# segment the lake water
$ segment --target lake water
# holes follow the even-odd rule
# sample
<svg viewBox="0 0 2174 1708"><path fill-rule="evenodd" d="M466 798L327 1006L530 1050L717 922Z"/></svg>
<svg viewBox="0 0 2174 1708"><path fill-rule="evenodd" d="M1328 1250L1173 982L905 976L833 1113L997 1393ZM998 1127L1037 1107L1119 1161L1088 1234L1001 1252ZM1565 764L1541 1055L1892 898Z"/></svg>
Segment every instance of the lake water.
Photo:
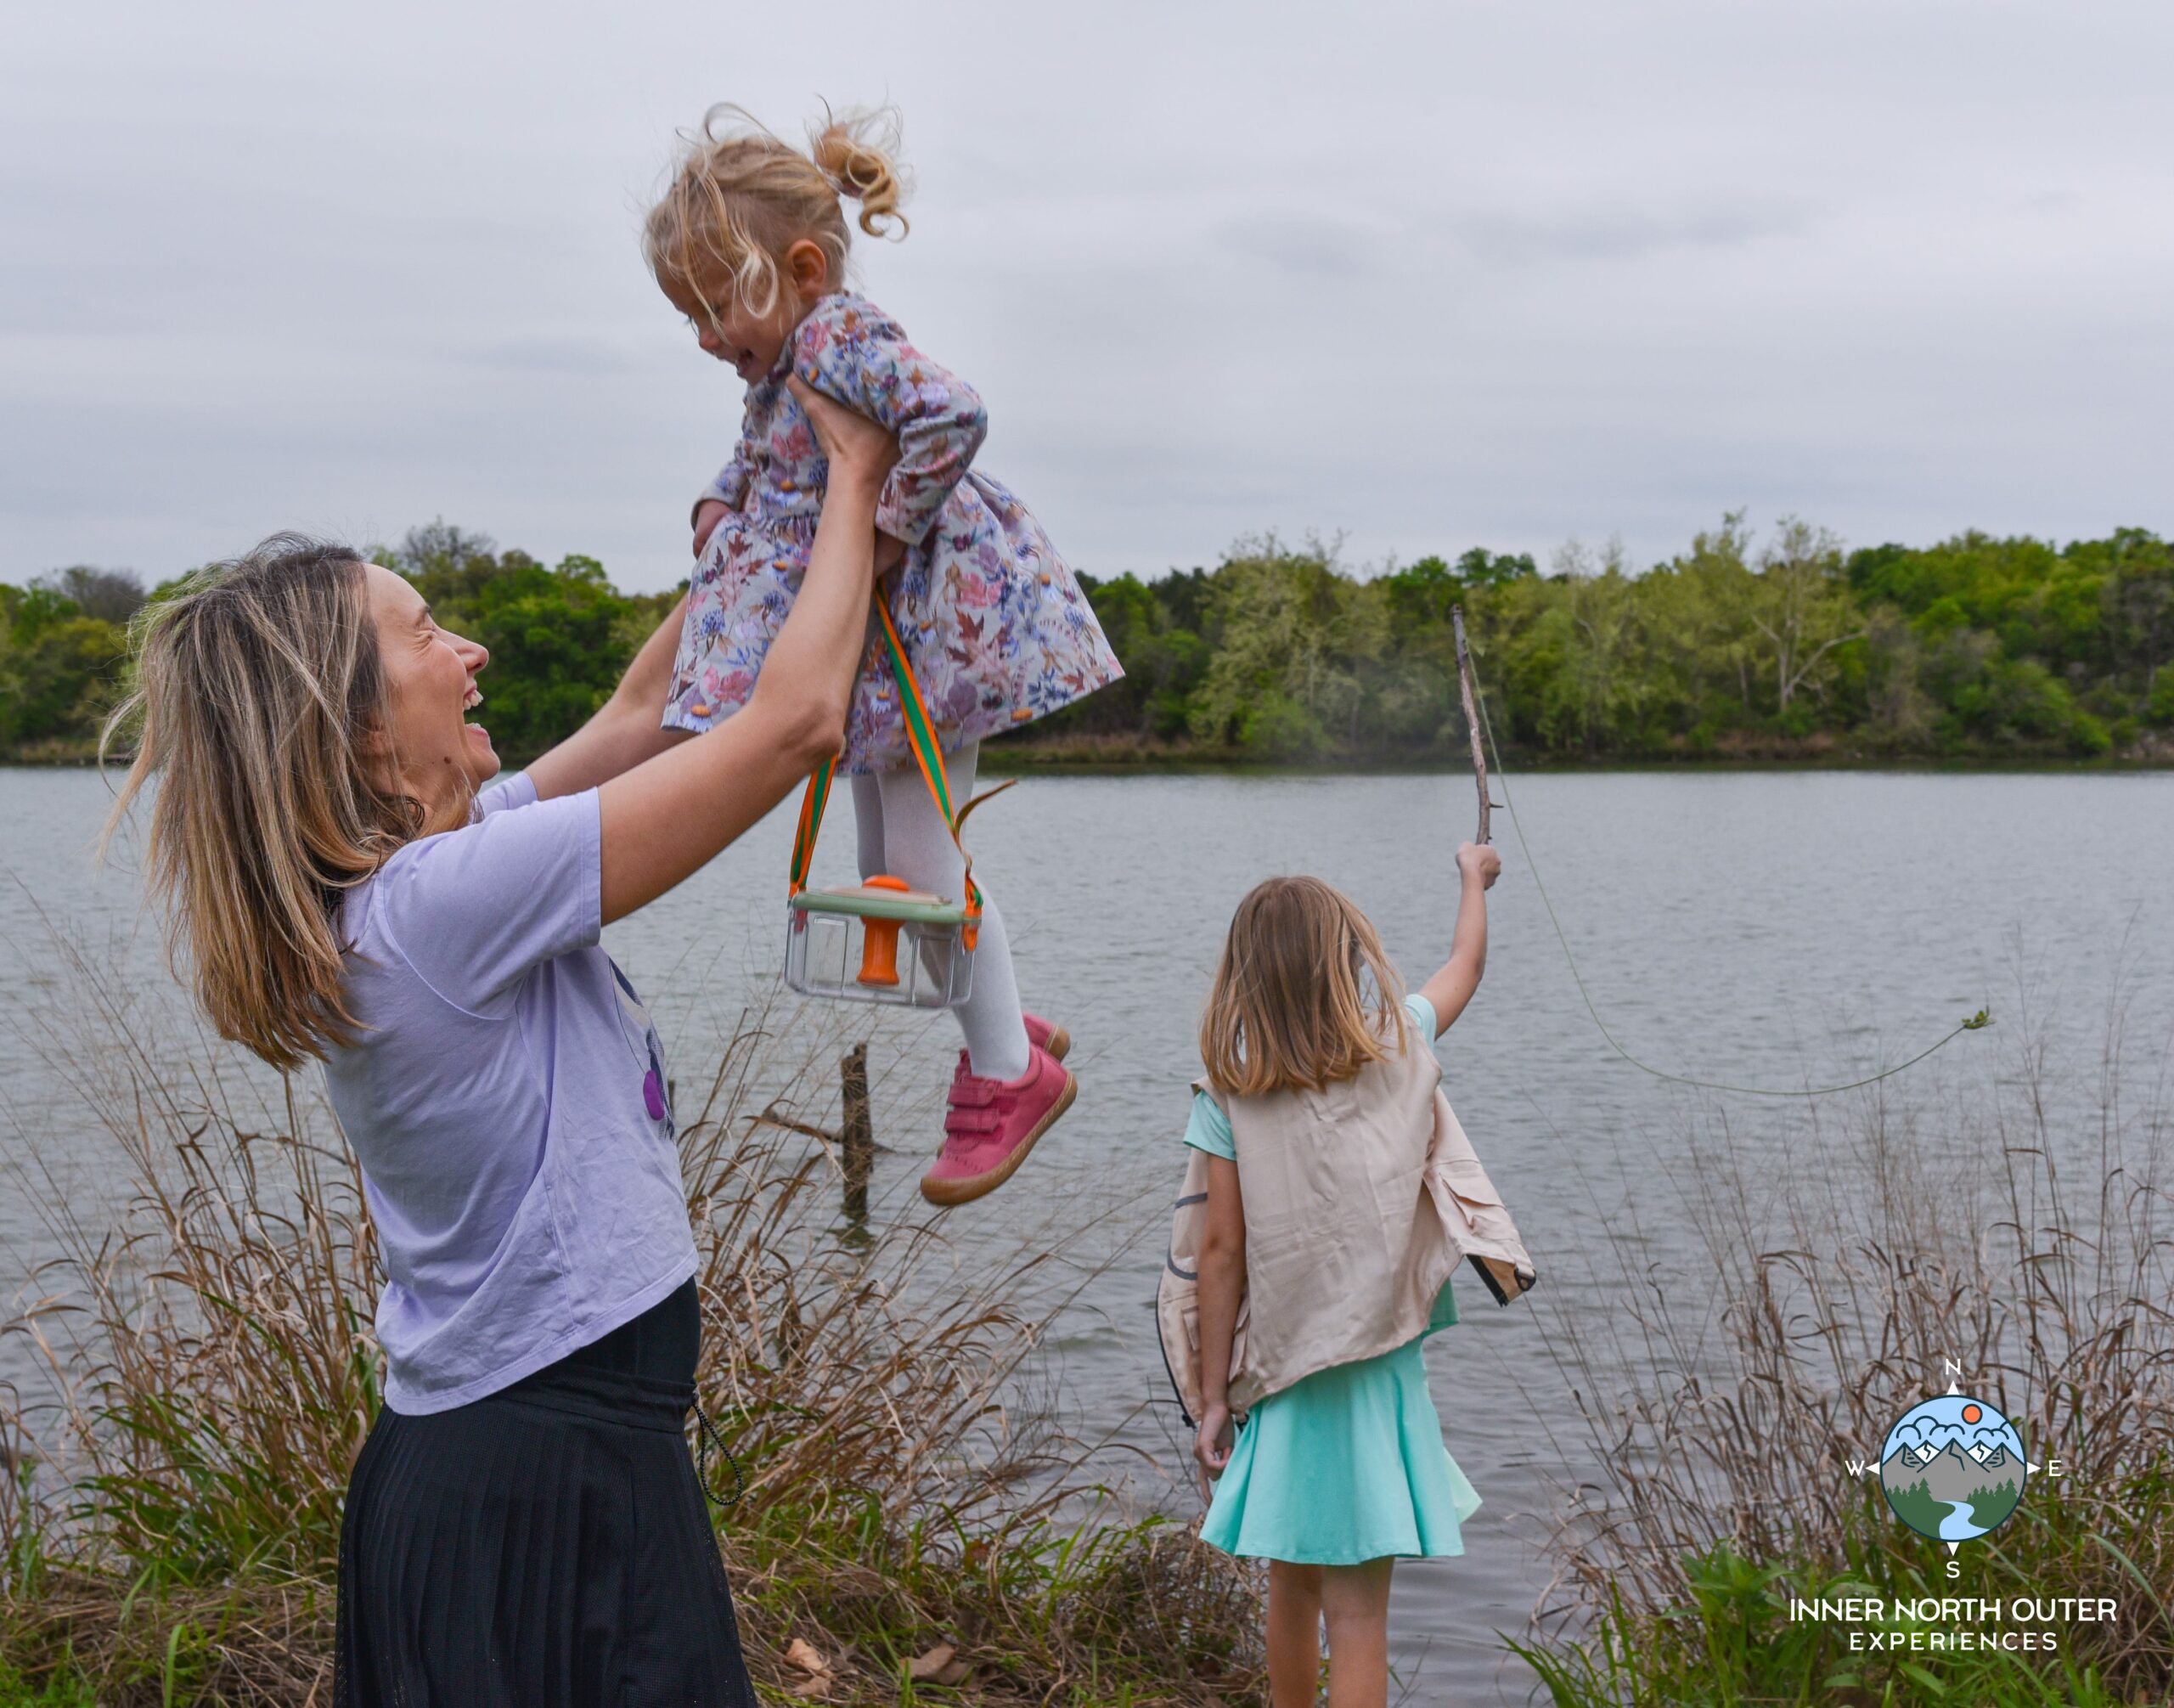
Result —
<svg viewBox="0 0 2174 1708"><path fill-rule="evenodd" d="M2132 1060L2163 1074L2174 1013L2174 774L2017 775L1811 772L1548 774L1510 781L1524 830L1599 1010L1627 1050L1667 1071L1739 1083L1809 1085L1850 1079L1901 1060L1988 1001L2009 1030L1967 1035L1887 1091L1926 1108L1995 1071L2024 991L2055 1053L2094 1062L2111 992L2125 993ZM949 1219L965 1267L1062 1235L1086 1289L1048 1340L1048 1389L1076 1436L1144 1451L1175 1473L1185 1451L1148 1312L1177 1176L1197 1011L1232 905L1253 880L1285 871L1329 877L1369 911L1405 976L1416 984L1447 954L1456 891L1451 854L1473 822L1468 775L1345 777L1159 775L1032 778L972 820L977 871L1005 909L1028 1006L1071 1027L1081 1096L1012 1185ZM1559 1350L1612 1308L1610 1242L1635 1237L1637 1263L1681 1290L1700 1282L1667 1172L1693 1122L1726 1119L1730 1142L1764 1168L1801 1167L1802 1106L1692 1091L1642 1075L1613 1054L1585 1013L1507 815L1496 815L1506 871L1494 893L1489 975L1472 1009L1440 1046L1450 1096L1535 1256L1541 1287L1507 1311L1461 1279L1463 1324L1431 1344L1429 1370L1452 1450L1484 1498L1462 1559L1400 1567L1392 1609L1394 1655L1415 1703L1524 1701L1529 1681L1491 1633L1522 1632L1547 1570L1535 1546L1585 1464ZM0 1234L17 1275L46 1248L19 1175L36 1165L88 1192L111 1189L106 1149L60 1102L29 1038L60 991L49 923L126 967L147 1002L172 1003L128 871L93 871L87 851L106 795L86 772L0 770L0 1083L15 1131L0 1173ZM679 892L607 933L607 944L648 998L677 1061L699 1061L775 973L793 808L788 803ZM954 1043L948 1023L882 1016L842 1035L874 1037L879 1201L902 1214L936 1141ZM850 805L841 800L818 865L817 882L848 881ZM1154 1474L1133 1470L1141 1498L1169 1497Z"/></svg>

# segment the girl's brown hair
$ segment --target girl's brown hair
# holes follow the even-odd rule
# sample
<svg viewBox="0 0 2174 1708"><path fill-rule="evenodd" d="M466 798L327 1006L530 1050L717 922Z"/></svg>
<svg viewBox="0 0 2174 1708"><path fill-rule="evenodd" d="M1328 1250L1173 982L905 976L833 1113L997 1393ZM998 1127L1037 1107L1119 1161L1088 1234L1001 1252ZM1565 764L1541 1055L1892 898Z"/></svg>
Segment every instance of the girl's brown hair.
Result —
<svg viewBox="0 0 2174 1708"><path fill-rule="evenodd" d="M766 129L737 105L722 104L710 109L699 132L687 133L669 188L646 217L644 242L645 258L661 285L700 299L702 280L726 277L741 306L759 318L774 311L784 285L780 263L792 244L805 238L819 244L829 258L833 283L842 283L851 240L840 197L859 201L859 226L870 235L904 234L909 224L898 210L905 190L897 158L897 114L887 108L826 116L803 153Z"/></svg>
<svg viewBox="0 0 2174 1708"><path fill-rule="evenodd" d="M1249 1096L1297 1088L1321 1090L1405 1046L1401 983L1365 913L1332 886L1308 876L1264 880L1244 898L1233 917L1202 1022L1199 1048L1209 1083L1226 1095Z"/></svg>
<svg viewBox="0 0 2174 1708"><path fill-rule="evenodd" d="M334 922L341 898L423 828L420 803L377 781L361 747L365 734L383 724L385 682L361 557L349 549L283 533L243 557L199 572L177 595L155 601L139 618L133 637L135 688L105 725L100 756L129 728L138 728L137 751L105 828L107 842L155 772L161 774L150 812L146 882L166 903L167 951L219 1033L284 1070L355 1039L359 1028L341 993L343 946Z"/></svg>

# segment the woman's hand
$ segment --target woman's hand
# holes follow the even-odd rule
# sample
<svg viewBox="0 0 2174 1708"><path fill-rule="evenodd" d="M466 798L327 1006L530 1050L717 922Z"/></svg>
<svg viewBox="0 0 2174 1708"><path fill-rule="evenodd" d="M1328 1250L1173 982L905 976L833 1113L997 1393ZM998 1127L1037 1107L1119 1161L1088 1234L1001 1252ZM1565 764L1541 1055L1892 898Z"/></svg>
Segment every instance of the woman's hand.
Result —
<svg viewBox="0 0 2174 1708"><path fill-rule="evenodd" d="M1210 1480L1219 1478L1227 1466L1231 1454L1231 1413L1226 1402L1205 1404L1193 1448L1199 1471L1198 1483L1203 1500L1211 1498Z"/></svg>
<svg viewBox="0 0 2174 1708"><path fill-rule="evenodd" d="M830 467L830 481L865 480L878 487L900 456L896 437L873 421L808 386L797 372L787 375L787 388L806 414Z"/></svg>

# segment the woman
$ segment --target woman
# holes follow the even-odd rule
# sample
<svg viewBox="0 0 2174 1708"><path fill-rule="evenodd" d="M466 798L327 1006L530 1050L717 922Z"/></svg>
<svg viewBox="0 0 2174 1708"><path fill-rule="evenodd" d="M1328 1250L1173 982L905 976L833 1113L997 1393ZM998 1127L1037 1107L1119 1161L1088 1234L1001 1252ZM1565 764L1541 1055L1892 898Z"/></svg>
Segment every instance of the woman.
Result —
<svg viewBox="0 0 2174 1708"><path fill-rule="evenodd" d="M680 613L647 641L605 708L517 780L485 789L500 765L482 726L468 722L487 651L438 627L409 583L345 550L279 538L161 606L139 645L141 746L115 815L157 770L149 861L203 1006L219 1030L283 1069L317 1057L359 1163L387 1277L375 1323L387 1366L384 1406L351 1473L341 1542L335 1698L341 1705L752 1705L726 1581L684 1435L699 1343L695 1256L658 1041L630 986L599 946L600 927L657 899L737 838L837 745L862 648L873 570L875 502L896 448L881 428L795 385L830 457L829 493L802 592L742 713L698 738L658 728Z"/></svg>

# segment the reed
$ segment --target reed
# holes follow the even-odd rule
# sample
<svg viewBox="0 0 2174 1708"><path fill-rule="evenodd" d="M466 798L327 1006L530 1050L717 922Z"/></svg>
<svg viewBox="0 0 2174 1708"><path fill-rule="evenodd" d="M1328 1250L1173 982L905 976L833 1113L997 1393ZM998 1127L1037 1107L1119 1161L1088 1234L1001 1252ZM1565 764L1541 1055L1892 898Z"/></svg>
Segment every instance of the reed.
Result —
<svg viewBox="0 0 2174 1708"><path fill-rule="evenodd" d="M857 1704L938 1700L1151 1705L1252 1699L1258 1688L1253 1580L1174 1524L1129 1513L1086 1476L1081 1454L1017 1395L1043 1322L1005 1303L1045 1255L1022 1252L1004 1273L960 1284L936 1224L898 1220L870 1232L838 1225L836 1170L806 1134L835 1110L837 1081L819 1027L774 1011L749 1017L680 1107L705 1327L698 1389L744 1473L745 1495L718 1522L750 1662L767 1697ZM326 1703L341 1492L379 1403L380 1359L370 1330L380 1276L358 1172L307 1080L269 1083L200 1041L174 1052L155 1046L140 1006L74 954L76 1012L55 1031L53 1068L112 1141L133 1197L110 1219L48 1173L40 1197L55 1256L3 1329L42 1376L0 1400L0 1704ZM943 1684L909 1677L914 1659L944 1643L956 1650ZM713 1456L712 1487L729 1495L734 1474Z"/></svg>
<svg viewBox="0 0 2174 1708"><path fill-rule="evenodd" d="M1742 1142L1717 1113L1703 1121L1673 1185L1698 1232L1694 1249L1647 1267L1620 1239L1609 1312L1551 1346L1577 1398L1597 1481L1576 1491L1555 1540L1561 1571L1540 1640L1518 1645L1560 1705L2166 1703L2174 1689L2174 1204L2165 1058L2143 1067L2126 1058L2118 1003L2096 1063L2065 1065L2042 1026L2011 1023L1998 1066L1974 1085L1890 1082L1844 1106L1807 1106L1782 1151ZM2068 1476L2033 1479L2018 1514L1987 1537L1962 1544L1960 1581L1945 1576L1947 1552L1894 1519L1873 1474L1851 1477L1848 1460L1875 1463L1891 1423L1949 1383L1945 1360L1962 1366L1962 1385L2009 1414L2035 1460L2059 1459ZM1789 1597L2114 1596L2118 1620L2063 1626L2057 1653L1849 1652L1846 1626L1788 1619Z"/></svg>

